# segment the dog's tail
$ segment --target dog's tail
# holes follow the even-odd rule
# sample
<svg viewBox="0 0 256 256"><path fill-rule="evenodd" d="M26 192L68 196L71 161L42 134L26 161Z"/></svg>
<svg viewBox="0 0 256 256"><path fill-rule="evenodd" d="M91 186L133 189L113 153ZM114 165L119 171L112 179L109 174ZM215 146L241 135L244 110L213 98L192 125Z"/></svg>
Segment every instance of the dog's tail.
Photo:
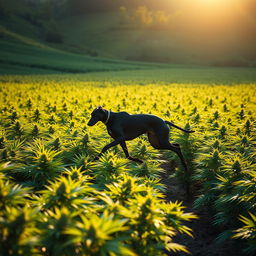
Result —
<svg viewBox="0 0 256 256"><path fill-rule="evenodd" d="M165 123L171 126L183 131L187 133L192 133L195 131L190 130L186 130L178 126L177 126L174 124L168 121L165 121Z"/></svg>

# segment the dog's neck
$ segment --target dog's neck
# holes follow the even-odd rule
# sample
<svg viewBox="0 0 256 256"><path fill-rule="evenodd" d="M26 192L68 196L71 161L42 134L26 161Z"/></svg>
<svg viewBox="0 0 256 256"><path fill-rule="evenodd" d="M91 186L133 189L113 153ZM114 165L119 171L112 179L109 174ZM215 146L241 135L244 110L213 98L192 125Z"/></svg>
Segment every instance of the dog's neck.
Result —
<svg viewBox="0 0 256 256"><path fill-rule="evenodd" d="M109 110L105 110L107 111L107 118L105 122L104 121L105 126L108 122L110 117L110 111Z"/></svg>

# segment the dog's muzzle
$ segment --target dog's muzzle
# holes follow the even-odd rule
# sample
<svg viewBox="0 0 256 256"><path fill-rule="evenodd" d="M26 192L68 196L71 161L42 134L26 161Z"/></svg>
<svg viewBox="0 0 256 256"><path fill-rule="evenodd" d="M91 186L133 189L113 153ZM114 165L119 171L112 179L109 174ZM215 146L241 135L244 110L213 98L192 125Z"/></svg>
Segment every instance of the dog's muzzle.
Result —
<svg viewBox="0 0 256 256"><path fill-rule="evenodd" d="M87 124L88 126L92 126L96 124L99 120L95 118L91 118Z"/></svg>

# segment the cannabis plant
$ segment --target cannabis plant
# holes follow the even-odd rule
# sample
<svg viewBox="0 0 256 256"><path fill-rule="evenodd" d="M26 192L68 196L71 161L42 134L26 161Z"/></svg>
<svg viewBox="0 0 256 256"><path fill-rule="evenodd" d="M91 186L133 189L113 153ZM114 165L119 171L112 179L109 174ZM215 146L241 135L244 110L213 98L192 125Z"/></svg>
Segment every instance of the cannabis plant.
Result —
<svg viewBox="0 0 256 256"><path fill-rule="evenodd" d="M63 234L70 236L68 240L63 246L72 246L76 247L75 255L111 255L115 256L120 255L135 255L129 247L125 243L128 237L127 238L126 232L129 228L125 225L127 221L126 219L115 219L113 215L110 214L106 211L100 216L93 214L86 216L81 215L80 218L73 227L67 228Z"/></svg>
<svg viewBox="0 0 256 256"><path fill-rule="evenodd" d="M42 252L46 255L51 255L55 256L60 255L66 256L73 255L77 255L75 245L70 244L71 238L66 232L68 228L72 228L80 212L78 211L74 212L70 212L68 209L55 207L53 210L49 210L44 213L37 221L37 227L41 230L40 234L39 243Z"/></svg>
<svg viewBox="0 0 256 256"><path fill-rule="evenodd" d="M4 209L1 208L0 215L0 250L2 255L11 256L34 255L38 253L37 247L38 243L38 236L39 232L35 224L35 221L37 217L37 210L30 209L28 205L21 207L14 206L7 207L6 205Z"/></svg>
<svg viewBox="0 0 256 256"><path fill-rule="evenodd" d="M106 194L110 196L112 200L119 202L121 205L125 205L129 199L135 198L135 196L139 194L146 195L148 190L148 188L143 184L139 184L139 180L138 178L134 178L130 176L127 174L123 174L119 176L119 180L108 185L106 185L107 189Z"/></svg>
<svg viewBox="0 0 256 256"><path fill-rule="evenodd" d="M41 188L45 185L51 180L59 175L64 168L61 160L59 157L60 152L46 148L41 140L36 140L34 143L29 145L25 153L26 158L25 163L22 167L18 170L21 175L23 175L26 181L31 183L37 189Z"/></svg>
<svg viewBox="0 0 256 256"><path fill-rule="evenodd" d="M118 157L111 152L107 152L99 159L93 168L93 175L95 175L96 183L104 187L105 185L115 181L118 180L118 176L122 173L127 171L127 160Z"/></svg>
<svg viewBox="0 0 256 256"><path fill-rule="evenodd" d="M4 177L2 173L0 173L0 199L1 197L0 203L0 207L1 211L4 211L11 207L15 208L15 207L26 204L26 198L28 195L30 191L28 188L24 188L19 185L12 182L8 180Z"/></svg>
<svg viewBox="0 0 256 256"><path fill-rule="evenodd" d="M250 255L254 255L256 252L256 216L253 214L249 212L249 216L248 217L242 216L240 216L239 220L243 223L243 227L238 229L234 231L236 234L232 236L234 237L232 238L239 239L237 238L245 240L247 243L247 247L244 249L245 253L249 254Z"/></svg>
<svg viewBox="0 0 256 256"><path fill-rule="evenodd" d="M62 208L66 208L71 211L74 211L80 209L84 209L85 212L89 210L89 211L93 209L93 203L94 199L90 196L94 191L94 189L90 187L90 183L83 183L82 185L82 180L74 180L69 176L67 177L61 177L56 179L56 180L48 183L50 184L46 186L45 189L40 192L41 195L38 200L40 203L42 209L52 209L56 207Z"/></svg>

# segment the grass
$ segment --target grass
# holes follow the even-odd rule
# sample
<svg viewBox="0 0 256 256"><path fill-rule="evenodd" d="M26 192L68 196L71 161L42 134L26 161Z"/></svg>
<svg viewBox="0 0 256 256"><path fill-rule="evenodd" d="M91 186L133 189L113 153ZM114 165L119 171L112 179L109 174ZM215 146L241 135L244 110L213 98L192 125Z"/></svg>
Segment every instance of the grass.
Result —
<svg viewBox="0 0 256 256"><path fill-rule="evenodd" d="M0 81L5 82L13 81L11 82L25 83L33 81L37 81L39 82L43 80L46 82L71 80L81 82L101 82L101 86L106 86L109 84L138 84L142 85L159 83L157 84L177 84L177 85L185 83L194 86L197 84L219 85L226 84L224 85L239 84L255 84L256 78L256 72L254 68L224 68L202 67L190 67L174 66L171 68L150 68L138 70L121 70L115 71L111 70L107 70L103 72L99 70L92 70L87 73L72 74L62 73L60 70L39 68L28 66L19 66L7 65L3 63L0 63L0 69L2 74L0 77ZM28 75L32 73L33 71L34 75ZM37 76L41 74L45 76Z"/></svg>
<svg viewBox="0 0 256 256"><path fill-rule="evenodd" d="M205 84L230 84L251 83L255 83L256 79L256 68L231 68L203 67L199 67L175 66L171 68L140 70L112 72L100 72L96 75L92 73L84 75L83 78L87 80L100 81L108 81L108 80L125 83L136 83L145 84L158 82L159 83L172 83Z"/></svg>
<svg viewBox="0 0 256 256"><path fill-rule="evenodd" d="M92 57L87 55L71 53L63 50L52 47L35 38L35 35L25 35L8 29L4 26L0 24L0 74L40 74L63 73L81 73L105 71L109 71L143 69L159 67L165 66L161 64L137 62L96 57Z"/></svg>
<svg viewBox="0 0 256 256"><path fill-rule="evenodd" d="M40 69L39 73L80 73L116 70L137 69L151 67L145 63L146 64L99 58L69 53L53 49L43 48L21 43L14 40L1 40L0 43L0 73L5 74L7 72L10 74L16 74L16 68L18 68L21 72L24 67L24 74L30 74L37 73ZM12 65L13 69L7 68L6 70L6 65L8 66Z"/></svg>
<svg viewBox="0 0 256 256"><path fill-rule="evenodd" d="M164 83L194 83L223 84L254 83L256 80L256 68L228 67L206 67L187 65L135 62L122 60L118 60L71 53L58 49L53 48L33 39L8 30L1 25L0 30L2 37L0 37L0 74L5 75L11 75L53 74L51 78L46 79L55 79L54 74L62 74L79 73L73 78L84 81L111 81L119 83L137 83L144 84L157 82ZM61 79L58 75L57 79Z"/></svg>

